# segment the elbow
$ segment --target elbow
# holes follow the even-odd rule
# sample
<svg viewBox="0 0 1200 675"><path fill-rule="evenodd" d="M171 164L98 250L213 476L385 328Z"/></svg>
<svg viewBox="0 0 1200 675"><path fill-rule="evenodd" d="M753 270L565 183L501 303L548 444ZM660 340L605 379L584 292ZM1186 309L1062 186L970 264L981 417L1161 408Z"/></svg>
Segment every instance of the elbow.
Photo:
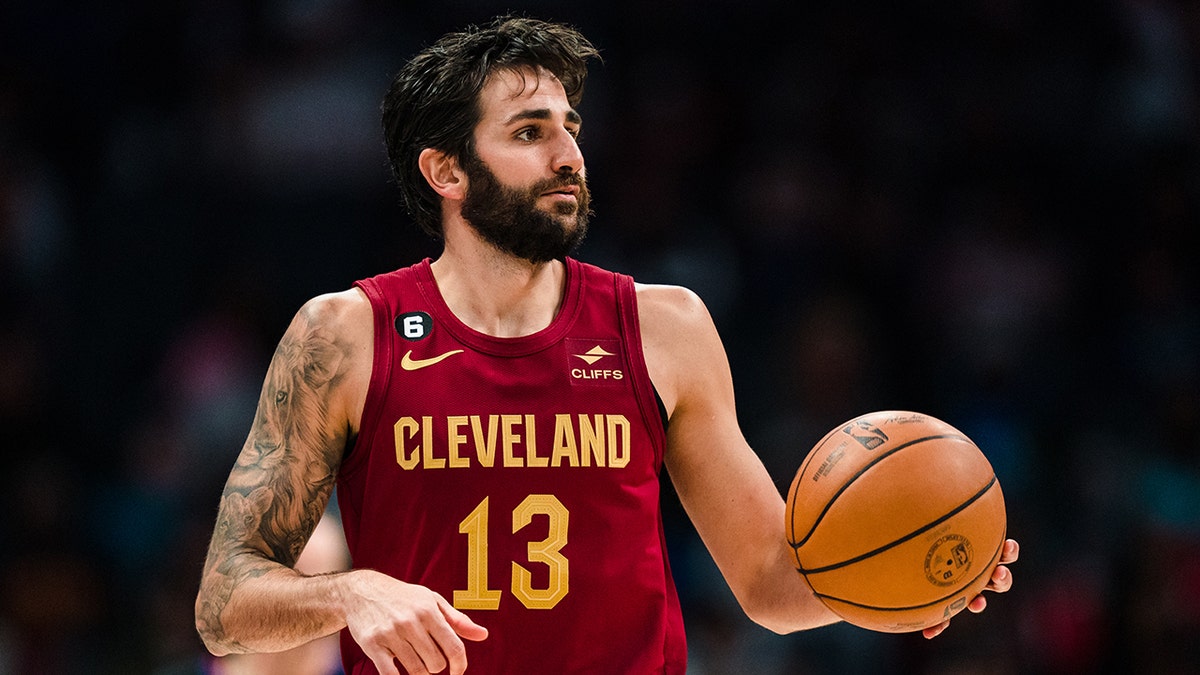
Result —
<svg viewBox="0 0 1200 675"><path fill-rule="evenodd" d="M216 657L223 657L234 653L233 650L227 648L222 644L207 637L202 634L201 637L204 644L209 653Z"/></svg>
<svg viewBox="0 0 1200 675"><path fill-rule="evenodd" d="M748 618L756 624L778 635L784 635L814 627L798 621L796 616L790 616L776 611L772 611L762 608L754 608L742 607Z"/></svg>
<svg viewBox="0 0 1200 675"><path fill-rule="evenodd" d="M802 628L788 625L783 622L779 622L768 619L751 619L758 625L778 635L785 635L802 630Z"/></svg>
<svg viewBox="0 0 1200 675"><path fill-rule="evenodd" d="M197 597L195 608L195 628L206 649L215 656L225 656L233 652L228 643L218 615L213 609L211 603L205 600L203 593Z"/></svg>
<svg viewBox="0 0 1200 675"><path fill-rule="evenodd" d="M211 628L202 620L197 619L196 624L197 631L205 647L213 656L222 657L231 654L235 652L223 637L223 636L209 629Z"/></svg>
<svg viewBox="0 0 1200 675"><path fill-rule="evenodd" d="M759 587L752 593L747 593L744 598L739 598L741 607L748 618L758 625L777 634L783 635L836 623L841 619L819 600L806 583L781 587L777 586L771 589Z"/></svg>
<svg viewBox="0 0 1200 675"><path fill-rule="evenodd" d="M748 618L756 624L779 635L784 635L815 628L837 622L839 618L827 611L798 611L794 609L787 611L779 607L774 608L744 609Z"/></svg>

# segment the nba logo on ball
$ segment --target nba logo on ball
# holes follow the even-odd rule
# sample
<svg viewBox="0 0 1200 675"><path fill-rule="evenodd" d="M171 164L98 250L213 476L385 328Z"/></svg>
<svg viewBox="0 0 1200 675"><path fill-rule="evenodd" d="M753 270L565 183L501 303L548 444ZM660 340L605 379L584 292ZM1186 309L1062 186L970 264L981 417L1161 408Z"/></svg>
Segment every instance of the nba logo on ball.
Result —
<svg viewBox="0 0 1200 675"><path fill-rule="evenodd" d="M872 451L887 442L888 438L886 434L872 424L864 420L857 420L843 427L843 432L853 438L865 448Z"/></svg>
<svg viewBox="0 0 1200 675"><path fill-rule="evenodd" d="M799 468L788 494L785 527L797 570L803 574L819 600L848 623L880 632L910 632L936 625L965 608L970 599L982 591L998 563L1006 533L1006 513L1000 485L988 460L972 441L951 425L928 415L905 411L882 411L860 416L837 426L815 445Z"/></svg>

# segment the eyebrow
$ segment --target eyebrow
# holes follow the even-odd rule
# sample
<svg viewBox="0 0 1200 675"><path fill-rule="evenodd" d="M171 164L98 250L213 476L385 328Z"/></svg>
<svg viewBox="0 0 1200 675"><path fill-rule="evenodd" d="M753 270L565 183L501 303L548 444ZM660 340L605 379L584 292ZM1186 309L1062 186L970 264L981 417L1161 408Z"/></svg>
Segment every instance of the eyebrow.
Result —
<svg viewBox="0 0 1200 675"><path fill-rule="evenodd" d="M540 109L531 109L523 110L514 114L505 120L505 126L514 122L524 120L548 120L552 118L552 114L549 109L544 108ZM569 109L566 113L566 121L578 125L582 124L582 118L578 112L573 109Z"/></svg>

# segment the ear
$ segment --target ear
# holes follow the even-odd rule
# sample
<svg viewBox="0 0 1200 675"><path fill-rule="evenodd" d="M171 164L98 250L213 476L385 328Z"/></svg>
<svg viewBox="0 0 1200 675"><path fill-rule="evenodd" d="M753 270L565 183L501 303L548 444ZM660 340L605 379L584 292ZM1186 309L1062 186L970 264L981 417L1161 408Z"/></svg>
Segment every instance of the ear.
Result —
<svg viewBox="0 0 1200 675"><path fill-rule="evenodd" d="M442 151L431 148L426 148L421 151L418 160L418 166L423 176L436 193L444 198L454 200L461 200L465 197L467 183L466 176L456 159L447 155Z"/></svg>

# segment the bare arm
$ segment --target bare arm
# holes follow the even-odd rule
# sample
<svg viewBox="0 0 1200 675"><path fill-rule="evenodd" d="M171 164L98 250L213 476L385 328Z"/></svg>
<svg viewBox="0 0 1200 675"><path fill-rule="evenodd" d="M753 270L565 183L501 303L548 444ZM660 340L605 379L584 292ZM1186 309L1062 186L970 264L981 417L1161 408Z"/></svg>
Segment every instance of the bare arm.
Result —
<svg viewBox="0 0 1200 675"><path fill-rule="evenodd" d="M346 624L332 608L337 589L334 576L305 578L291 569L326 507L344 449L357 431L357 414L369 375L371 328L370 311L365 299L352 292L310 300L297 314L278 345L268 370L252 427L223 491L196 605L196 626L209 649L218 654L252 651L279 651L337 631Z"/></svg>
<svg viewBox="0 0 1200 675"><path fill-rule="evenodd" d="M699 298L685 288L639 285L638 300L644 347L650 374L670 414L667 455L667 468L685 509L747 616L767 628L782 633L833 623L838 619L816 599L804 578L794 569L784 530L784 501L763 465L744 439L736 418L732 380L724 348L709 315Z"/></svg>
<svg viewBox="0 0 1200 675"><path fill-rule="evenodd" d="M804 577L795 570L784 530L785 502L766 470L743 437L736 416L731 373L721 340L702 301L692 292L679 287L638 286L638 300L644 350L650 374L670 415L667 454L667 468L686 511L747 616L765 627L781 634L832 623L840 620L816 598ZM1008 540L986 591L1005 592L1011 587L1012 577L1007 565L1018 560L1018 542ZM987 601L980 594L967 607L977 614L985 609ZM924 630L925 637L935 637L947 628L949 621Z"/></svg>
<svg viewBox="0 0 1200 675"><path fill-rule="evenodd" d="M369 302L358 290L317 297L300 310L281 339L268 370L253 426L226 483L196 602L196 627L209 650L215 654L283 651L346 628L382 675L397 674L396 659L409 673L446 672L457 675L467 669L466 650L461 638L483 640L488 633L432 590L365 569L315 576L302 575L292 568L327 505L343 455L356 436L370 378L373 355L373 317Z"/></svg>

